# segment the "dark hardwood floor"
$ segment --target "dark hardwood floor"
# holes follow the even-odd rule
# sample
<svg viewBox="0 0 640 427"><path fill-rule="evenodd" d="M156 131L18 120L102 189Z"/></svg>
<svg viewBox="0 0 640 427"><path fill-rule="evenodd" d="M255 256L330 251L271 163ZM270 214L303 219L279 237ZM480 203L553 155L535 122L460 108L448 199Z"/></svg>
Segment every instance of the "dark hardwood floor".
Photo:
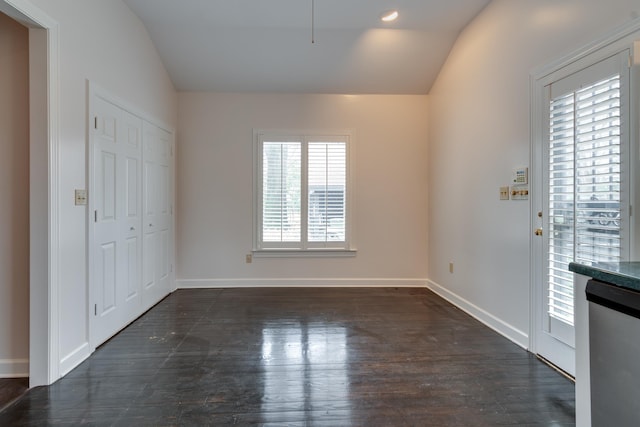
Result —
<svg viewBox="0 0 640 427"><path fill-rule="evenodd" d="M0 411L10 404L25 392L28 388L28 378L12 378L8 379L0 378Z"/></svg>
<svg viewBox="0 0 640 427"><path fill-rule="evenodd" d="M100 348L89 359L52 386L33 389L0 413L0 426L42 425L151 426L257 425L282 426L575 426L574 384L525 351L425 289L298 289L271 289L181 290L174 293Z"/></svg>

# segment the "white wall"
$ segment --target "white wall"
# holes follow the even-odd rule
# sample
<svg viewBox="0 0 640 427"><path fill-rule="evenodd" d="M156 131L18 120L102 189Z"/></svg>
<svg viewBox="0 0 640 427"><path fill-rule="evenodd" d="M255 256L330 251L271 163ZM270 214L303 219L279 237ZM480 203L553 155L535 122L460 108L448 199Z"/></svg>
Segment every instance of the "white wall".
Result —
<svg viewBox="0 0 640 427"><path fill-rule="evenodd" d="M59 23L60 45L60 141L59 164L60 207L59 218L60 251L59 304L56 311L59 317L59 356L62 374L88 355L88 322L86 252L86 211L84 207L74 205L74 189L87 188L86 166L87 78L115 96L171 126L176 126L177 100L174 88L141 22L120 0L33 0L34 4Z"/></svg>
<svg viewBox="0 0 640 427"><path fill-rule="evenodd" d="M28 376L29 334L29 87L29 50L28 29L0 12L0 167L0 377Z"/></svg>
<svg viewBox="0 0 640 427"><path fill-rule="evenodd" d="M637 17L640 6L636 0L615 0L604 2L600 0L494 0L461 34L430 93L429 234L429 270L432 286L482 316L524 346L528 346L530 300L529 267L529 243L531 234L529 203L525 201L498 201L498 187L509 184L512 168L530 164L529 106L529 74L535 68L546 64L599 38L617 26ZM449 273L449 262L455 262L454 274Z"/></svg>
<svg viewBox="0 0 640 427"><path fill-rule="evenodd" d="M179 286L280 285L312 284L381 285L425 284L427 275L427 114L427 96L250 94L180 93L179 97L178 172L177 278ZM252 205L253 129L356 129L355 222L358 254L353 258L280 259L255 257L252 264L245 264L245 257L252 249Z"/></svg>

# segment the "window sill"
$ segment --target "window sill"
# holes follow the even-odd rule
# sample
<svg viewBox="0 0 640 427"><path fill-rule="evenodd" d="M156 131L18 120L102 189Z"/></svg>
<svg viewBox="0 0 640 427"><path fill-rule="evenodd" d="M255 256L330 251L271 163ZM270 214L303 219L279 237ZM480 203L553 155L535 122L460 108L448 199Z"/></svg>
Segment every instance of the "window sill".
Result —
<svg viewBox="0 0 640 427"><path fill-rule="evenodd" d="M356 256L357 250L353 249L263 249L259 250L252 250L254 258L325 258L331 258L354 257Z"/></svg>

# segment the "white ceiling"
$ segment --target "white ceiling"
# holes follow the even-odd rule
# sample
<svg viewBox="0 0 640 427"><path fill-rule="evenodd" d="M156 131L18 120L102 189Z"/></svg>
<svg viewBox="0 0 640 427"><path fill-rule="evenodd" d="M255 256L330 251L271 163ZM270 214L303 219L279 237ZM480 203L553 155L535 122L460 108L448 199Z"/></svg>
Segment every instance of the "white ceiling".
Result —
<svg viewBox="0 0 640 427"><path fill-rule="evenodd" d="M426 94L430 88L459 33L491 0L315 0L315 43L312 44L312 0L124 0L145 25L176 88L181 91L252 92ZM380 14L390 9L397 9L401 15L398 20L389 24L379 21Z"/></svg>

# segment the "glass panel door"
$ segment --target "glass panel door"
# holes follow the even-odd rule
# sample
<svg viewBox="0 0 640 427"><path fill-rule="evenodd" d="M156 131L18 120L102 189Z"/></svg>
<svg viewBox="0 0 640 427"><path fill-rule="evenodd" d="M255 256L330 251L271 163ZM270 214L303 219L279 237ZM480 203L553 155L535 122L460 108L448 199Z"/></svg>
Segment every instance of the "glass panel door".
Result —
<svg viewBox="0 0 640 427"><path fill-rule="evenodd" d="M622 238L627 233L628 213L623 202L628 203L628 180L624 174L625 165L623 153L627 153L628 137L623 131L622 122L628 119L627 95L628 69L624 66L627 56L624 52L553 83L547 87L548 113L546 147L543 152L545 171L543 222L546 226L543 248L542 302L541 333L538 339L538 353L569 373L574 371L574 312L573 275L568 269L569 263L575 261L588 264L624 259L628 251L628 239Z"/></svg>

